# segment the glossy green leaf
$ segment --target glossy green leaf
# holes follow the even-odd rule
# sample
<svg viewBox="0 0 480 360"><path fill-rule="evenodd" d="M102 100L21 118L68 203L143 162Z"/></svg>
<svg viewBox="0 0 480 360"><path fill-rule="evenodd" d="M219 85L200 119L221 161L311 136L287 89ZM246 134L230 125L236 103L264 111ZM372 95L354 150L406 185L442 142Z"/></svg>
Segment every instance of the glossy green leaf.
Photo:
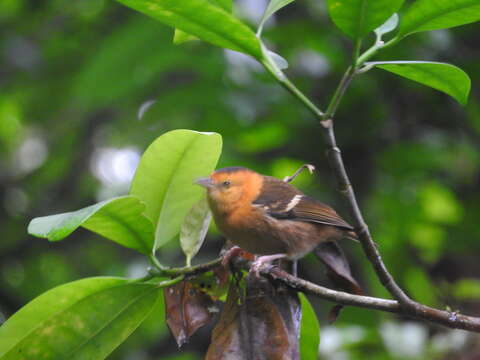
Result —
<svg viewBox="0 0 480 360"><path fill-rule="evenodd" d="M13 315L0 329L0 360L37 359L104 359L136 329L154 307L160 293L154 284L132 283L129 279L98 277L84 279L63 285L46 292L30 302Z"/></svg>
<svg viewBox="0 0 480 360"><path fill-rule="evenodd" d="M28 233L37 237L46 238L50 241L58 241L63 239L69 235L80 226L99 234L126 247L134 249L146 254L151 253L153 247L154 237L154 230L152 222L146 217L143 214L145 206L139 199L132 196L125 196L107 200L85 208L76 211L48 216L36 218L31 221L28 227Z"/></svg>
<svg viewBox="0 0 480 360"><path fill-rule="evenodd" d="M218 46L230 49L248 54L258 59L262 59L262 54L259 41L251 29L239 20L220 7L207 0L190 0L186 1L170 0L117 0L121 3L168 25L181 30Z"/></svg>
<svg viewBox="0 0 480 360"><path fill-rule="evenodd" d="M318 354L320 338L320 328L317 316L307 297L303 294L299 293L301 304L302 313L300 333L300 347L301 359L318 359Z"/></svg>
<svg viewBox="0 0 480 360"><path fill-rule="evenodd" d="M179 233L182 222L190 209L204 194L204 190L200 186L192 184L196 178L210 174L214 169L221 153L222 139L220 135L215 133L205 133L188 130L175 130L164 134L155 140L147 149L141 159L133 180L130 192L146 203L145 215L156 225L155 242L156 249L170 240Z"/></svg>
<svg viewBox="0 0 480 360"><path fill-rule="evenodd" d="M410 61L393 61L391 62L374 62L366 63L366 66L374 66L428 86L443 92L451 96L463 105L467 103L471 84L470 78L464 71L457 67L449 64L436 62Z"/></svg>
<svg viewBox="0 0 480 360"><path fill-rule="evenodd" d="M190 34L179 29L175 29L173 41L173 43L178 45L189 41L200 40L195 36ZM211 4L221 7L221 8L230 13L231 13L232 9L232 0L209 0Z"/></svg>
<svg viewBox="0 0 480 360"><path fill-rule="evenodd" d="M179 29L175 29L173 41L174 44L179 45L189 41L200 40L195 36L190 34Z"/></svg>
<svg viewBox="0 0 480 360"><path fill-rule="evenodd" d="M405 0L327 0L328 10L331 18L337 27L341 29L344 33L352 38L361 38L384 23L388 18L400 8Z"/></svg>
<svg viewBox="0 0 480 360"><path fill-rule="evenodd" d="M399 36L403 37L416 32L450 28L478 21L480 20L480 1L476 0L416 0L409 8L402 18L399 29Z"/></svg>
<svg viewBox="0 0 480 360"><path fill-rule="evenodd" d="M191 260L197 253L202 245L210 225L211 219L211 214L206 196L193 205L185 218L180 231L180 243L187 260L187 266L191 266Z"/></svg>
<svg viewBox="0 0 480 360"><path fill-rule="evenodd" d="M271 0L268 5L262 17L258 27L258 31L257 32L258 36L261 36L265 22L276 12L287 5L294 1L295 0Z"/></svg>

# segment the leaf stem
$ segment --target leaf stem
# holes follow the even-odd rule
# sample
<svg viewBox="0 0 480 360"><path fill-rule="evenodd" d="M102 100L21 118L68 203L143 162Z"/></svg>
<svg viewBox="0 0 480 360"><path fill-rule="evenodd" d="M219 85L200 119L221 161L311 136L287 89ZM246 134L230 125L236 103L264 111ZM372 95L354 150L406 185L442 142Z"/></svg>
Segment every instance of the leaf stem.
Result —
<svg viewBox="0 0 480 360"><path fill-rule="evenodd" d="M189 266L177 268L164 268L160 269L156 267L150 270L150 274L153 276L167 276L186 275L190 276L210 271L214 268L221 265L222 258L221 257L206 263L193 266Z"/></svg>
<svg viewBox="0 0 480 360"><path fill-rule="evenodd" d="M355 68L357 69L362 66L365 62L375 55L378 51L378 50L387 48L396 44L400 39L402 39L397 36L385 43L382 41L376 41L375 44L368 49L359 57L358 58L354 64L355 64Z"/></svg>
<svg viewBox="0 0 480 360"><path fill-rule="evenodd" d="M339 105L355 74L355 70L353 66L350 66L344 74L334 93L325 113L322 118L322 122L324 120L332 119Z"/></svg>
<svg viewBox="0 0 480 360"><path fill-rule="evenodd" d="M264 49L264 56L261 62L269 73L288 91L302 103L318 118L322 118L324 114L321 110L296 87L276 65L270 58L267 53L266 49L262 44L262 48Z"/></svg>
<svg viewBox="0 0 480 360"><path fill-rule="evenodd" d="M162 265L158 259L154 254L150 254L149 257L149 259L153 266L160 271L162 271L168 269L166 266Z"/></svg>
<svg viewBox="0 0 480 360"><path fill-rule="evenodd" d="M181 275L172 279L163 281L157 284L157 287L162 288L171 286L176 284L184 280L185 276L186 275Z"/></svg>

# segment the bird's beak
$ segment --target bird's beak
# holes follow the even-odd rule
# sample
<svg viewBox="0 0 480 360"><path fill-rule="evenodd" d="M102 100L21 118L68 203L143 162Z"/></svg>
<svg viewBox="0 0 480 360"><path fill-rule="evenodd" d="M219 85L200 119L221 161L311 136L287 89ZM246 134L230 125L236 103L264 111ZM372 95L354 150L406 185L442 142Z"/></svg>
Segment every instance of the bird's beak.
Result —
<svg viewBox="0 0 480 360"><path fill-rule="evenodd" d="M212 180L208 177L203 177L195 180L194 183L206 188L209 188L213 186L213 184Z"/></svg>

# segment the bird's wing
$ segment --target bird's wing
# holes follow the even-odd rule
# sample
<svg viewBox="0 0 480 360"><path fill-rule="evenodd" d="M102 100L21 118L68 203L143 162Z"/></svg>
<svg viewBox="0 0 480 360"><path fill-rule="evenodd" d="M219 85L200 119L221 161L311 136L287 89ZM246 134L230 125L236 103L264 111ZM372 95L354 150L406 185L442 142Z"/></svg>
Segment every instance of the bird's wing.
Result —
<svg viewBox="0 0 480 360"><path fill-rule="evenodd" d="M296 219L300 220L320 223L334 226L350 230L354 228L343 219L329 206L315 199L303 195L296 205L290 210L292 219Z"/></svg>
<svg viewBox="0 0 480 360"><path fill-rule="evenodd" d="M319 223L338 227L349 230L353 230L353 227L344 220L329 206L317 200L305 195L292 186L275 178L265 177L264 185L262 189L261 194L253 203L253 204L262 208L271 216L276 218Z"/></svg>

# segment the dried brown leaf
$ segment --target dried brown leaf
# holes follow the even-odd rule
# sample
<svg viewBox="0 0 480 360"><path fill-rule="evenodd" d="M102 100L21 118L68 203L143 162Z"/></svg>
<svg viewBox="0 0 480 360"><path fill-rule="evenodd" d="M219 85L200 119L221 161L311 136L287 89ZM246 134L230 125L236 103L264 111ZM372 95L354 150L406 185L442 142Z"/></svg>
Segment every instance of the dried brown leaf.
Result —
<svg viewBox="0 0 480 360"><path fill-rule="evenodd" d="M193 334L201 327L209 323L212 319L215 306L213 301L209 295L193 286L189 281L184 281L164 289L164 293L166 313L166 321L179 347L186 343Z"/></svg>
<svg viewBox="0 0 480 360"><path fill-rule="evenodd" d="M249 276L246 280L246 286L245 295L241 294L241 290L232 282L229 291L228 297L219 321L212 334L212 340L205 360L238 360L242 359L269 360L292 360L299 359L299 346L298 342L301 314L300 304L297 296L294 291L281 287L277 288L264 278L258 278Z"/></svg>

